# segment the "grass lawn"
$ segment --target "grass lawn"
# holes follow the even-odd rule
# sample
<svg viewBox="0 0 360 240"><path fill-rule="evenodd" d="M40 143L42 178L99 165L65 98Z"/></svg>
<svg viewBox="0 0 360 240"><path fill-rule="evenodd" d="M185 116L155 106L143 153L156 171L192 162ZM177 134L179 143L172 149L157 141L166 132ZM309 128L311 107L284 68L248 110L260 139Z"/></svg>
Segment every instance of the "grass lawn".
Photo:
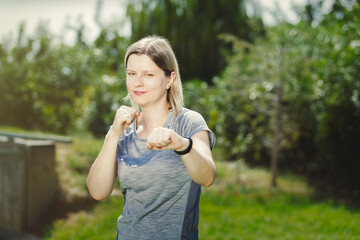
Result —
<svg viewBox="0 0 360 240"><path fill-rule="evenodd" d="M287 239L291 240L298 239L359 239L360 233L360 214L351 212L343 207L337 207L327 203L312 203L305 197L282 192L265 190L248 192L227 191L226 193L220 194L209 190L203 195L200 226L201 232L201 239L255 239Z"/></svg>
<svg viewBox="0 0 360 240"><path fill-rule="evenodd" d="M269 187L270 175L266 169L250 169L240 161L233 163L217 161L217 179L210 188L203 188L200 209L200 239L209 240L229 240L233 239L258 240L274 239L279 240L313 239L320 240L342 239L347 240L360 239L360 211L352 211L341 205L337 205L331 202L316 202L311 200L313 191L302 178L292 175L281 175L278 180L279 185L277 189ZM121 212L123 201L118 184L116 190L109 199L97 203L91 211L82 211L69 214L66 218L56 220L50 227L45 239L49 240L62 239L66 240L115 239L117 229L116 224L117 219ZM65 165L78 177L78 181L85 178L89 164L92 160L93 155L98 153L94 149L100 149L102 141L92 141L88 138L84 141L75 138L72 147L76 153L70 152ZM84 182L80 182L79 191L85 190ZM92 154L88 151L86 146L92 146Z"/></svg>
<svg viewBox="0 0 360 240"><path fill-rule="evenodd" d="M336 207L329 203L312 203L305 197L300 197L274 191L256 191L239 194L233 191L228 191L224 194L208 190L202 195L200 219L200 239L210 240L215 239L281 239L327 239L359 239L360 233L360 214L352 212L341 206ZM90 212L80 212L69 215L66 219L58 220L54 223L46 238L51 239L114 239L116 234L116 220L120 213L122 202L121 198L115 196L99 204Z"/></svg>
<svg viewBox="0 0 360 240"><path fill-rule="evenodd" d="M200 239L207 240L236 240L240 239L249 240L268 240L272 239L281 240L311 239L318 240L345 240L360 239L360 210L351 210L342 205L335 204L330 200L326 202L318 202L312 200L313 191L302 178L286 174L280 175L278 181L279 185L276 189L269 187L270 175L266 169L250 169L241 161L230 163L217 160L217 176L213 185L209 188L203 188L200 209ZM49 240L92 240L115 239L117 230L116 221L121 212L123 201L118 184L112 196L106 200L98 202L90 208L78 208L68 212L48 225L44 239ZM57 146L57 170L64 198L69 202L89 198L85 185L85 180L90 166L101 147L103 140L97 140L86 134L73 136L74 144Z"/></svg>

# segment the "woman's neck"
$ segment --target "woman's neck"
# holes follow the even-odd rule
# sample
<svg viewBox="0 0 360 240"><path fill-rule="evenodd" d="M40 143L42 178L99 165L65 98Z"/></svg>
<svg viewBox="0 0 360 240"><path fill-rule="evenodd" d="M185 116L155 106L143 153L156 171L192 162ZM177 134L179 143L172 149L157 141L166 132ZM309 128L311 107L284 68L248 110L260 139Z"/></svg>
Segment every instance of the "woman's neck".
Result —
<svg viewBox="0 0 360 240"><path fill-rule="evenodd" d="M154 128L161 127L163 126L168 116L169 111L169 107L167 103L166 106L162 107L144 108L142 108L141 114L138 119L137 130L138 128L138 133L139 137L143 138L147 138Z"/></svg>

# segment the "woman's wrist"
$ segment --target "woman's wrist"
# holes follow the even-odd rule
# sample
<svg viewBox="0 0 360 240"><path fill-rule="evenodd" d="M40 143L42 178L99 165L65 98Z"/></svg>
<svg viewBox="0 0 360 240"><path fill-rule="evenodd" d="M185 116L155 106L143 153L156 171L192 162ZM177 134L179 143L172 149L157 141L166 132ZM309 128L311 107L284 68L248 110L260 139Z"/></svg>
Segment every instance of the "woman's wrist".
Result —
<svg viewBox="0 0 360 240"><path fill-rule="evenodd" d="M186 142L181 148L175 149L174 148L174 152L178 154L179 155L184 155L190 152L192 148L193 142L191 138L190 137L188 138L184 138Z"/></svg>
<svg viewBox="0 0 360 240"><path fill-rule="evenodd" d="M121 134L122 136L123 131L119 130L118 131L116 130L111 126L107 134L108 139L109 138L113 137L116 138L120 138Z"/></svg>

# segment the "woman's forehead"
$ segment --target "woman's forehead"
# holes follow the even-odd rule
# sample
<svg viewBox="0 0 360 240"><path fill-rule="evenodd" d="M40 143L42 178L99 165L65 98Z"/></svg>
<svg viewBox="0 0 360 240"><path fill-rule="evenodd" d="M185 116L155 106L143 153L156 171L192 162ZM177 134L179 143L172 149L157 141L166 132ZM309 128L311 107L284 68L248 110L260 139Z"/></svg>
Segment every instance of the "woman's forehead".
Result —
<svg viewBox="0 0 360 240"><path fill-rule="evenodd" d="M128 69L138 69L145 68L156 69L160 69L160 68L150 57L145 54L131 54L128 59L127 66Z"/></svg>

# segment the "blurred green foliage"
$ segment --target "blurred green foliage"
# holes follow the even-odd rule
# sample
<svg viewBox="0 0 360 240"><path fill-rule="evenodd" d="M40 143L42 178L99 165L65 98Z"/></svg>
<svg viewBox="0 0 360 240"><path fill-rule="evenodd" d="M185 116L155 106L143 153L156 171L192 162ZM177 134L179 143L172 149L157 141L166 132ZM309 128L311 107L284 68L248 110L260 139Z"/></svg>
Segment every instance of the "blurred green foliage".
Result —
<svg viewBox="0 0 360 240"><path fill-rule="evenodd" d="M0 42L0 124L63 133L82 130L89 130L96 136L103 136L112 123L115 110L124 103L123 98L127 95L123 61L124 54L129 43L145 35L152 34L162 35L170 39L178 57L184 82L184 91L186 106L200 112L217 136L217 147L228 160L242 159L249 163L268 165L271 149L274 144L276 89L281 86L283 93L281 104L282 133L280 163L281 168L305 174L332 191L358 200L360 196L360 180L356 175L360 168L358 142L360 135L360 4L355 2L352 7L346 7L336 0L331 11L319 18L315 5L308 5L303 14L303 20L296 24L282 22L272 27L264 27L259 19L247 16L244 1L196 1L190 0L174 1L153 0L129 2L127 16L131 21L132 35L128 37L120 36L116 25L106 26L99 24L102 30L93 43L83 42L83 27L72 28L76 31L77 39L72 47L60 41L43 25L39 25L37 32L32 36L25 35L25 25L20 26L17 39Z"/></svg>
<svg viewBox="0 0 360 240"><path fill-rule="evenodd" d="M316 24L304 20L295 25L283 23L268 29L266 38L256 40L253 44L239 40L232 35L222 35L224 41L233 42L234 53L222 75L215 81L215 85L207 96L203 96L204 91L201 87L198 91L199 103L205 102L204 106L199 106L198 110L205 109L211 127L218 137L217 143L229 160L243 158L249 163L269 164L270 151L274 143L274 132L276 93L275 89L282 81L283 95L281 103L282 119L282 135L280 168L306 174L327 191L355 199L360 197L360 181L357 175L360 168L360 154L357 143L360 136L360 101L359 97L360 85L360 30L360 7L357 3L350 10L336 3L333 10L325 16L322 21Z"/></svg>
<svg viewBox="0 0 360 240"><path fill-rule="evenodd" d="M70 128L81 115L81 102L79 98L82 94L88 85L92 70L92 63L88 50L75 46L68 46L61 43L57 44L45 26L39 25L37 32L35 37L26 37L24 33L26 27L22 24L19 30L18 39L13 47L9 42L1 44L0 67L1 65L0 78L0 107L1 111L0 120L0 124L10 125L14 125L26 128L35 128L54 131L64 133Z"/></svg>
<svg viewBox="0 0 360 240"><path fill-rule="evenodd" d="M157 35L164 36L170 40L179 61L183 79L192 79L197 78L210 84L212 83L212 78L223 70L226 63L224 58L232 47L217 38L220 33L230 33L250 42L259 37L264 35L265 30L261 19L256 17L249 17L247 14L247 8L244 0L215 0L210 3L206 0L142 0L132 2L128 5L127 14L131 22L131 28L132 32L131 39L132 42L148 35Z"/></svg>
<svg viewBox="0 0 360 240"><path fill-rule="evenodd" d="M104 28L92 45L88 45L79 37L73 46L66 45L50 34L50 32L45 25L39 25L35 36L25 36L25 26L23 23L19 29L18 38L15 44L10 41L5 41L0 44L0 64L1 68L0 75L0 125L12 125L30 129L38 129L60 133L66 133L75 129L80 130L89 130L97 136L103 136L112 122L113 111L123 103L122 99L126 96L125 77L122 61L128 42L126 38L120 36L113 28ZM83 31L83 29L75 29L75 31Z"/></svg>
<svg viewBox="0 0 360 240"><path fill-rule="evenodd" d="M90 90L89 94L91 99L89 108L87 110L87 118L85 118L85 126L96 136L104 136L112 122L114 117L114 113L121 105L125 104L124 99L127 94L125 79L125 70L123 62L124 56L129 42L127 38L120 36L115 27L103 27L98 37L94 42L93 50L95 55L95 67L94 69L96 73L93 84L90 85Z"/></svg>

